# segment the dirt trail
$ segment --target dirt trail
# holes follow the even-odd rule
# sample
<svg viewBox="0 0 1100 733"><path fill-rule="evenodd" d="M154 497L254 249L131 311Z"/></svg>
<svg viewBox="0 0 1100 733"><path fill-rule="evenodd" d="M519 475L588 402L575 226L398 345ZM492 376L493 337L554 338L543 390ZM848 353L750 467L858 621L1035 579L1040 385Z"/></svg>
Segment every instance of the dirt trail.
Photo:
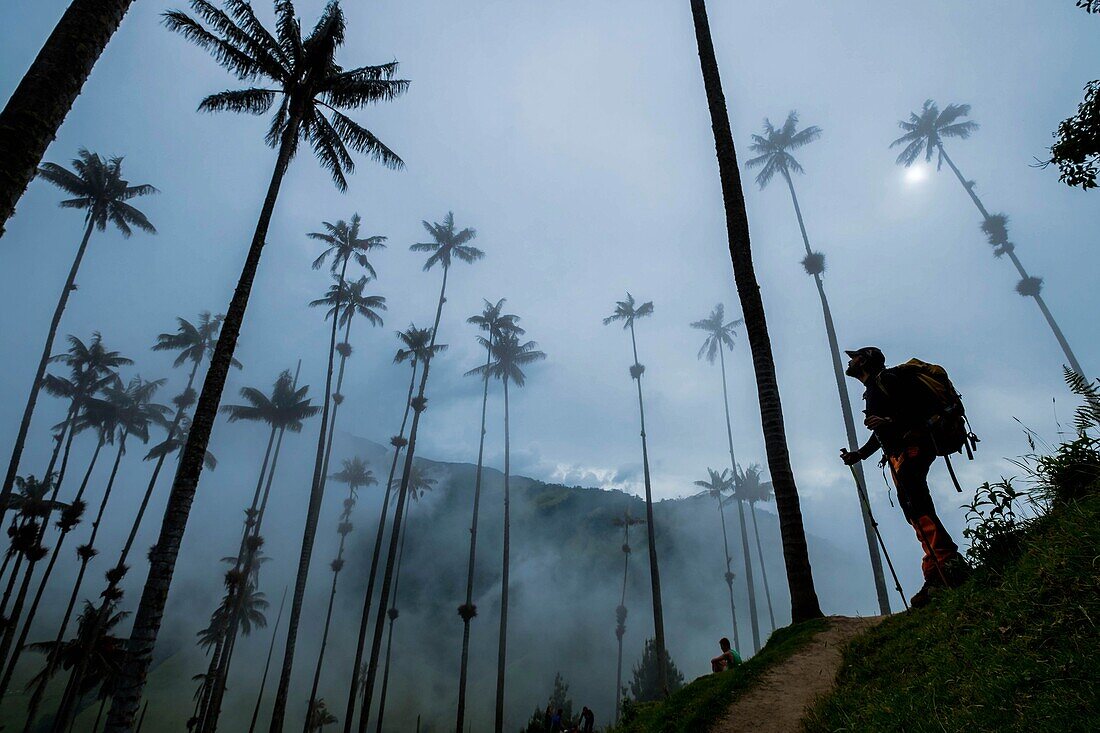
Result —
<svg viewBox="0 0 1100 733"><path fill-rule="evenodd" d="M765 673L753 688L739 697L729 708L726 714L712 729L713 733L799 733L801 720L814 700L834 687L836 675L840 667L842 649L851 638L879 622L883 617L856 618L835 616L829 618L829 628L819 633L802 649L777 666Z"/></svg>

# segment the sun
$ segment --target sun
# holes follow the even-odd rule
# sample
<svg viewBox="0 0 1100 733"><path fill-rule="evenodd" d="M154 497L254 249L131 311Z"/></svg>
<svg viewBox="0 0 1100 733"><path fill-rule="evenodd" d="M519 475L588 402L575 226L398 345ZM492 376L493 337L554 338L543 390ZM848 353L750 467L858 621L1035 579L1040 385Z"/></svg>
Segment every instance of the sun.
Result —
<svg viewBox="0 0 1100 733"><path fill-rule="evenodd" d="M928 178L928 174L929 172L927 166L918 165L916 166L912 166L906 169L904 176L906 183L913 185L919 184Z"/></svg>

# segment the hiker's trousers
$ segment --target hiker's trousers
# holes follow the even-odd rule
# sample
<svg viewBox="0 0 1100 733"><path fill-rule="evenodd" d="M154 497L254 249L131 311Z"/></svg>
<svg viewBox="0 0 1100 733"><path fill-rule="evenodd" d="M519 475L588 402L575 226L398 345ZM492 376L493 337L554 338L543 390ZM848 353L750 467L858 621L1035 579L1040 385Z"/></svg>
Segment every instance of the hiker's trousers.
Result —
<svg viewBox="0 0 1100 733"><path fill-rule="evenodd" d="M944 580L943 565L958 554L958 549L938 517L931 497L927 479L929 470L936 457L935 451L928 447L917 445L907 448L899 454L889 457L899 502L906 520L914 529L923 550L922 571L926 581L938 585Z"/></svg>

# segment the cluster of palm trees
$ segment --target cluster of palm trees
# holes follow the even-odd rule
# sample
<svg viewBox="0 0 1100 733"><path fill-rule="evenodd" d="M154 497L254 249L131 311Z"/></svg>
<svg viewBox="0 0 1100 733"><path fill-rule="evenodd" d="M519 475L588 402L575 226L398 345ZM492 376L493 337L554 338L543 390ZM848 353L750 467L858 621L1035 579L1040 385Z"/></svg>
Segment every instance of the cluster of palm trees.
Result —
<svg viewBox="0 0 1100 733"><path fill-rule="evenodd" d="M28 649L46 654L44 667L32 680L25 730L33 728L48 684L62 670L68 671L65 688L52 721L54 730L68 730L84 695L94 690L106 700L126 657L125 646L108 633L127 615L116 610L123 595L120 585L127 573L130 554L165 461L182 447L191 423L187 412L194 404L194 381L218 338L222 317L203 312L195 323L179 317L176 332L160 333L152 349L176 352L175 366L190 365L186 386L172 401L174 408L154 401L167 380L147 380L135 375L125 381L118 371L133 361L107 346L98 332L88 342L71 335L67 351L48 360L63 365L69 374L46 374L40 387L67 402L64 420L53 428L54 447L42 479L18 475L4 510L11 510L10 543L4 562L3 634L0 638L0 695L8 694L22 653ZM154 466L116 560L105 572L106 583L96 601L85 601L72 639L67 635L84 588L87 572L101 551L100 531L129 445L149 442L156 427L166 434L144 456ZM76 548L77 566L64 610L52 641L32 643L28 641L68 536L81 525L96 483L94 471L105 446L115 453L109 473L94 504L95 512L86 541ZM81 433L91 435L95 442L78 487L69 499L60 499L74 448L74 439ZM29 593L39 562L49 555L49 560L39 577L32 597ZM49 522L56 512L56 533L49 533ZM110 166L91 159L89 175L98 164L109 170ZM205 455L207 466L217 465L213 455Z"/></svg>
<svg viewBox="0 0 1100 733"><path fill-rule="evenodd" d="M305 33L290 0L275 2L275 28L268 30L249 2L190 0L190 13L174 9L164 14L165 25L205 50L247 86L210 95L199 104L204 112L274 113L266 140L276 151L275 165L238 283L225 314L190 327L209 336L194 362L190 381L171 409L152 401L163 382L111 378L107 385L84 373L68 416L56 436L55 460L80 429L97 432L96 459L104 445L116 446L116 457L88 541L78 549L80 567L63 628L47 657L44 681L62 665L65 631L86 569L97 553L96 536L128 439L148 440L150 426L163 425L168 436L151 454L157 465L118 563L107 575L107 590L81 616L77 640L81 650L97 649L118 621L125 564L164 460L176 452L178 463L128 641L109 665L94 663L90 652L73 665L53 729L68 726L97 670L111 668L110 681L99 688L111 700L105 730L128 731L143 717L142 694L200 473L214 463L208 445L284 175L303 142L308 144L339 190L345 190L356 151L391 169L403 168L403 161L373 134L346 115L344 111L395 99L407 90L409 82L396 78L397 63L346 69L335 60L346 34L340 3L330 1L309 33ZM442 223L424 224L433 239L412 249L431 252L425 270L440 264L443 276L433 327L406 332L412 347L408 431L395 436L393 469L385 486L379 528L389 527L387 548L378 531L343 728L367 728L378 673L384 624L394 603L408 498L419 495L414 458L432 359L443 346L436 341L452 261L474 262L483 254L468 244L476 232L457 229L450 214ZM246 404L228 408L230 419L262 420L270 430L254 498L246 510L241 541L225 576L225 597L201 636L212 650L210 669L202 676L194 727L215 730L237 635L263 625L266 600L257 588L264 541L260 532L284 433L315 412L290 374L282 374L270 396L249 391ZM345 362L351 351L347 336L354 315L376 322L382 303L363 292L373 274L365 250L382 242L359 238L356 218L313 235L333 248L335 285L316 305L325 306L332 323L316 456L298 572L290 608L283 663L269 729L281 731L288 702L289 684L313 545L326 482ZM151 233L156 229L128 200L155 192L151 185L131 186L121 175L121 159L104 160L83 150L71 171L47 163L38 174L74 195L61 205L87 211L85 234L59 300L0 495L4 514L19 503L12 499L22 453L62 315L93 230L113 224L128 236L133 226ZM118 0L93 7L76 0L44 50L45 67L37 63L25 81L49 77L63 56L73 65L52 96L51 114L33 122L20 117L29 97L23 86L0 117L1 144L8 146L21 135L32 142L49 140L130 3ZM478 322L488 361L470 372L489 380L500 379L504 395L504 533L495 728L503 727L508 609L510 433L510 388L525 384L524 367L544 357L533 341L522 342L515 320L486 312ZM31 568L48 553L38 539L55 509L60 517L58 543L79 522L85 507L83 493L64 504L56 499L62 472L55 478L52 464L39 481L23 475L20 496L32 497L14 522L4 605L18 606L27 584L14 581L23 564ZM745 307L757 371L771 467L781 515L798 508L786 455L762 307ZM818 614L797 514L784 523L796 618ZM716 71L702 1L692 1L710 106L715 113ZM739 238L731 227L731 252L743 301L755 292L746 228ZM646 477L651 573L659 656L665 657L648 469ZM27 179L4 180L5 221ZM718 156L726 189L731 148L715 125ZM644 456L648 465L641 386L642 367L636 356L631 372L638 385ZM476 614L470 589L460 609L467 646L470 623ZM265 413L278 401L300 411L296 419ZM480 490L475 492L471 538L471 586ZM314 721L323 707L315 689L305 711ZM346 276L352 258L369 274L353 281ZM27 144L27 155L37 164L45 145ZM210 360L200 390L194 388L199 364ZM348 504L338 531L347 535L353 504ZM616 313L630 328L643 311ZM369 654L365 643L373 606L375 623ZM726 207L733 223L743 218L743 207ZM82 30L93 35L80 45L70 43ZM341 358L335 391L332 385L336 354ZM33 89L40 105L48 84ZM343 558L339 553L333 567L335 584ZM460 679L465 679L468 653L463 652ZM402 448L406 454L400 475L396 469ZM458 713L461 728L465 700L461 694Z"/></svg>

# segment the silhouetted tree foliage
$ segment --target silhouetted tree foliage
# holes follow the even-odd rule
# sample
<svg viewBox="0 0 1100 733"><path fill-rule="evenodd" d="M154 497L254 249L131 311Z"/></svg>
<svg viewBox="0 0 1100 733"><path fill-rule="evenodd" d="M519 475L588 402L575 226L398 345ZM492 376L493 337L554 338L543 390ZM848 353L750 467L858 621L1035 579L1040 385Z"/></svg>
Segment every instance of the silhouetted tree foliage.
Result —
<svg viewBox="0 0 1100 733"><path fill-rule="evenodd" d="M654 641L647 638L641 660L633 669L630 692L634 701L643 702L663 699L658 673L658 657ZM683 686L684 679L683 675L677 668L670 655L666 654L666 669L668 684L668 690L670 694Z"/></svg>

